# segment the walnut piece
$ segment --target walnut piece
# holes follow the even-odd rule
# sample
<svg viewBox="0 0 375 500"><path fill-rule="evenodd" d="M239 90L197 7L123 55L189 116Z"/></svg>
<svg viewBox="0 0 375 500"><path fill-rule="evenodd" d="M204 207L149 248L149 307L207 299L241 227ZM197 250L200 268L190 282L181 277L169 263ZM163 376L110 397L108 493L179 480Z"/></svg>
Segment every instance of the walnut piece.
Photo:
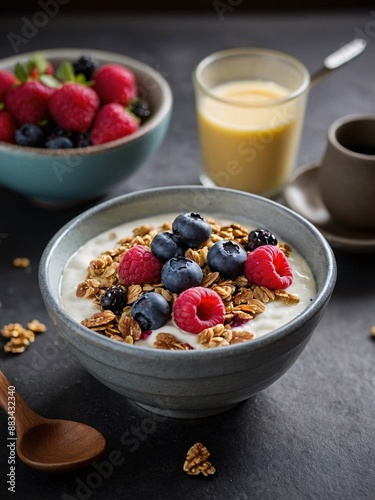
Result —
<svg viewBox="0 0 375 500"><path fill-rule="evenodd" d="M183 470L190 475L197 475L201 473L205 476L212 475L217 471L208 460L210 454L207 449L203 444L198 442L191 447L188 451L185 461L183 465Z"/></svg>
<svg viewBox="0 0 375 500"><path fill-rule="evenodd" d="M7 343L4 346L4 351L14 353L20 353L24 352L35 339L34 331L30 329L25 329L21 324L17 323L10 323L2 327L1 333L3 337L9 339ZM34 326L37 322L45 328L45 326L35 320L28 324Z"/></svg>
<svg viewBox="0 0 375 500"><path fill-rule="evenodd" d="M13 261L13 266L19 268L26 268L30 266L30 259L26 257L18 257L20 258L15 258Z"/></svg>
<svg viewBox="0 0 375 500"><path fill-rule="evenodd" d="M42 333L42 332L46 331L46 326L42 323L37 320L38 319L33 319L32 321L27 324L28 329L35 333Z"/></svg>

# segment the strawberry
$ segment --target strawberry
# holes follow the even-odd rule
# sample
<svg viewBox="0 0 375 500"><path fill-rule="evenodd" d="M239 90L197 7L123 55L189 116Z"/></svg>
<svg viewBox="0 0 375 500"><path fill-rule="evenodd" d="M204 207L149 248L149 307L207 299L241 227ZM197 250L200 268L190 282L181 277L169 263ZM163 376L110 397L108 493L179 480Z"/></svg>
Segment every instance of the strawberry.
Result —
<svg viewBox="0 0 375 500"><path fill-rule="evenodd" d="M92 142L94 145L101 144L126 136L138 130L139 126L138 122L135 117L123 108L123 106L117 103L111 103L103 106L98 112L95 118L92 130L91 137Z"/></svg>
<svg viewBox="0 0 375 500"><path fill-rule="evenodd" d="M108 64L102 66L93 73L92 77L95 83L93 87L99 96L102 104L117 102L126 106L128 105L131 100L137 97L137 86L135 77L133 72L123 66L116 64Z"/></svg>
<svg viewBox="0 0 375 500"><path fill-rule="evenodd" d="M48 87L37 81L28 81L20 85L14 87L10 87L7 92L5 98L5 105L7 109L13 116L19 124L30 123L36 123L45 120L49 118L48 101L55 91L55 89Z"/></svg>
<svg viewBox="0 0 375 500"><path fill-rule="evenodd" d="M48 107L52 117L58 126L68 131L77 132L81 133L87 131L90 127L92 123L99 106L99 99L95 91L91 88L78 83L67 83L57 90L50 99Z"/></svg>
<svg viewBox="0 0 375 500"><path fill-rule="evenodd" d="M0 141L11 143L15 143L15 137L16 123L14 119L8 111L4 110L0 112Z"/></svg>
<svg viewBox="0 0 375 500"><path fill-rule="evenodd" d="M1 70L0 73L0 103L4 102L6 91L7 93L8 88L12 86L13 84L17 82L17 79L15 75L9 71L5 70Z"/></svg>

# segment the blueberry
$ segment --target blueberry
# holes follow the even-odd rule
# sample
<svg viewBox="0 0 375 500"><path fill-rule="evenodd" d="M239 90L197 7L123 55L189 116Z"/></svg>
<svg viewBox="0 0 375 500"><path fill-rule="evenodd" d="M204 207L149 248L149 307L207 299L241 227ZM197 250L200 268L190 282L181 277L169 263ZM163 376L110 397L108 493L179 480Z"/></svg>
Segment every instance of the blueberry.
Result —
<svg viewBox="0 0 375 500"><path fill-rule="evenodd" d="M148 102L143 99L139 99L130 103L130 110L136 117L140 119L141 123L144 123L151 115L151 111Z"/></svg>
<svg viewBox="0 0 375 500"><path fill-rule="evenodd" d="M278 242L274 234L268 230L263 228L260 228L253 230L249 233L248 242L248 250L251 251L260 246L267 245L271 245L276 246Z"/></svg>
<svg viewBox="0 0 375 500"><path fill-rule="evenodd" d="M184 249L181 241L179 237L173 233L165 231L157 234L152 240L150 249L153 254L160 260L164 263L173 257L184 256Z"/></svg>
<svg viewBox="0 0 375 500"><path fill-rule="evenodd" d="M34 124L25 124L16 130L15 135L15 140L16 144L23 146L34 147L43 147L45 138L43 130L38 126Z"/></svg>
<svg viewBox="0 0 375 500"><path fill-rule="evenodd" d="M241 274L242 274L247 257L247 252L241 245L231 240L222 240L215 243L209 250L207 256L207 262L211 271L218 272L224 279L233 278Z"/></svg>
<svg viewBox="0 0 375 500"><path fill-rule="evenodd" d="M172 223L172 229L175 234L179 236L184 243L192 248L198 247L210 238L212 231L211 225L202 218L199 214L191 212L192 213L184 213L179 215Z"/></svg>
<svg viewBox="0 0 375 500"><path fill-rule="evenodd" d="M105 292L100 299L100 303L103 310L110 310L115 313L120 313L126 305L127 301L127 295L125 291L122 287L112 286L107 288Z"/></svg>
<svg viewBox="0 0 375 500"><path fill-rule="evenodd" d="M192 260L185 257L174 257L167 261L164 265L161 272L161 279L166 288L173 293L180 293L189 288L199 286L203 278L203 274L202 270L198 264Z"/></svg>
<svg viewBox="0 0 375 500"><path fill-rule="evenodd" d="M83 55L77 60L73 62L74 71L76 75L80 74L84 75L87 81L91 79L93 73L99 66L99 62L90 55Z"/></svg>
<svg viewBox="0 0 375 500"><path fill-rule="evenodd" d="M74 147L73 142L69 139L67 137L59 136L52 139L48 140L45 144L46 147L50 149L69 149Z"/></svg>
<svg viewBox="0 0 375 500"><path fill-rule="evenodd" d="M171 317L171 310L170 305L166 299L161 294L154 292L148 292L137 299L134 303L131 309L131 315L139 324L142 330L153 330L162 327Z"/></svg>

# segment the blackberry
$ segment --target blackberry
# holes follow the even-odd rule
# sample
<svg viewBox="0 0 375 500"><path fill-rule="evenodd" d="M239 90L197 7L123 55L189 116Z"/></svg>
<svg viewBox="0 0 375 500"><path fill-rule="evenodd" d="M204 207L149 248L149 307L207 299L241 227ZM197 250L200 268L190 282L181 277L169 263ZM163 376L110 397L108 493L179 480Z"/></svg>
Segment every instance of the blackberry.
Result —
<svg viewBox="0 0 375 500"><path fill-rule="evenodd" d="M16 130L15 135L15 143L22 146L33 147L43 147L45 138L42 128L34 124L25 124Z"/></svg>
<svg viewBox="0 0 375 500"><path fill-rule="evenodd" d="M99 66L99 62L90 55L83 55L77 60L73 63L74 71L76 75L81 74L85 75L86 81L90 80L94 72Z"/></svg>
<svg viewBox="0 0 375 500"><path fill-rule="evenodd" d="M84 132L76 135L76 136L74 139L75 147L79 148L84 147L88 147L92 145L90 134L89 132Z"/></svg>
<svg viewBox="0 0 375 500"><path fill-rule="evenodd" d="M110 310L115 313L120 313L126 305L127 301L127 295L123 288L115 286L110 286L100 298L100 303L103 310Z"/></svg>
<svg viewBox="0 0 375 500"><path fill-rule="evenodd" d="M129 108L130 110L136 117L140 119L142 125L151 115L151 111L149 105L147 101L143 99L139 99L130 103L130 107Z"/></svg>
<svg viewBox="0 0 375 500"><path fill-rule="evenodd" d="M278 242L274 234L268 230L263 228L257 228L259 229L252 230L249 234L248 241L248 245L247 247L249 251L253 251L260 246L267 245L271 245L276 246Z"/></svg>

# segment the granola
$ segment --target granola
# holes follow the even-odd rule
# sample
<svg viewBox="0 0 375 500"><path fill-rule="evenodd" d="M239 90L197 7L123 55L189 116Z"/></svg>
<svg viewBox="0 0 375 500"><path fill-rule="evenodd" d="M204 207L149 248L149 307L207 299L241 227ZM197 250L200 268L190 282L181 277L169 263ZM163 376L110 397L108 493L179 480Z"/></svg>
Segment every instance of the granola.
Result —
<svg viewBox="0 0 375 500"><path fill-rule="evenodd" d="M167 289L162 283L141 285L137 284L125 286L118 275L118 266L124 254L135 245L142 245L149 250L153 238L161 231L171 231L172 222L164 222L157 231L152 225L143 224L135 228L132 235L123 237L117 240L117 245L104 251L88 263L86 279L77 285L76 296L83 299L89 299L93 301L98 311L81 321L84 326L117 341L133 344L143 338L143 333L137 321L131 317L131 307L138 298L149 291L161 294L172 306L178 295ZM299 302L299 297L284 290L272 290L264 286L259 286L249 282L245 275L238 276L234 279L225 279L217 272L212 272L207 265L207 254L209 249L217 240L232 240L246 248L249 230L238 223L221 225L215 220L207 218L205 220L211 224L212 232L211 236L200 248L186 249L185 256L197 263L202 268L203 278L200 286L214 290L222 299L225 309L225 319L223 323L202 331L197 337L199 345L204 348L211 348L231 345L252 340L256 335L247 329L241 329L241 325L252 320L258 315L264 313L271 302L281 301L287 306L293 306ZM121 286L126 293L126 304L122 311L117 314L107 310L101 311L100 299L109 286ZM157 349L180 350L188 350L193 348L186 342L182 341L170 332L159 332L152 345ZM291 246L279 241L278 245L285 255L290 255L292 251ZM108 240L113 241L117 233L112 232Z"/></svg>

